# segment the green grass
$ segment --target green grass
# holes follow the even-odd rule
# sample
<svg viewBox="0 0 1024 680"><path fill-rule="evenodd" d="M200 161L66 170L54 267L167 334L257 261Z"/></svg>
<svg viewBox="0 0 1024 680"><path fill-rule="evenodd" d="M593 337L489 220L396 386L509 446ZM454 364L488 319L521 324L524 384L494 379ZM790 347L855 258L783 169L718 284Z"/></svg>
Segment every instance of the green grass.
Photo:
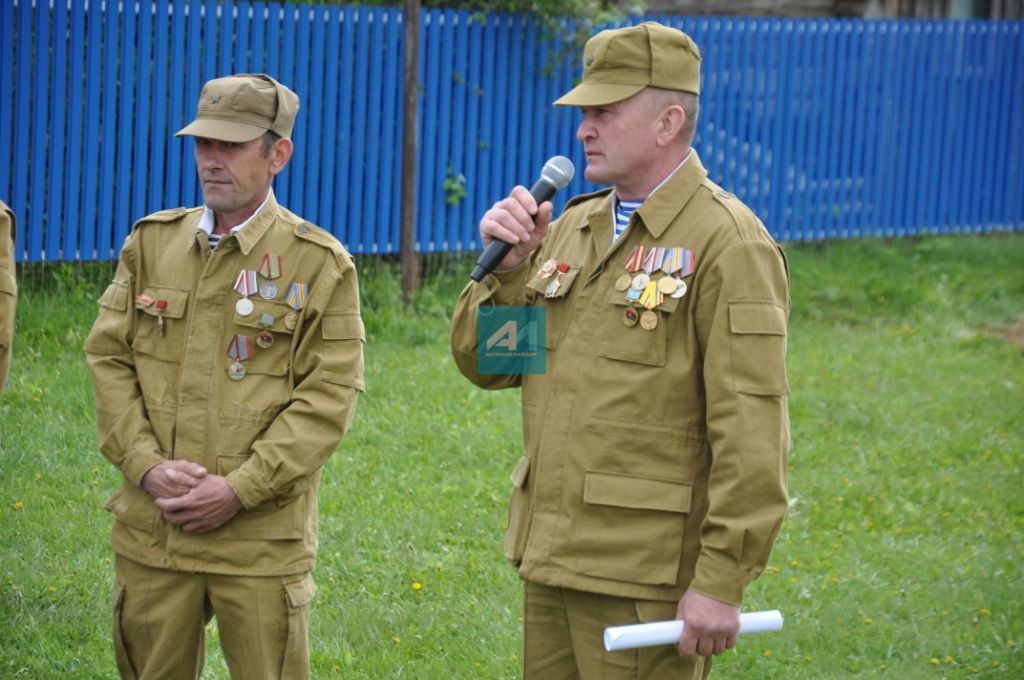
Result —
<svg viewBox="0 0 1024 680"><path fill-rule="evenodd" d="M789 246L794 302L789 357L793 450L790 462L791 509L766 574L749 588L745 609L782 609L787 627L781 633L741 639L738 649L719 658L713 678L1016 678L1024 676L1024 380L1023 349L978 330L983 325L1007 325L1024 315L1024 235L853 242ZM478 391L458 375L447 353L448 314L471 263L449 259L433 272L409 313L402 312L396 272L388 265L365 263L363 282L368 390L361 400L352 432L326 466L321 494L321 548L311 638L314 677L385 678L519 678L520 583L500 555L510 471L521 449L517 393ZM112 568L104 501L119 479L95 448L91 383L80 349L96 309L92 301L109 266L32 268L20 300L12 383L0 399L0 555L0 678L115 678L109 635ZM212 627L206 678L228 678Z"/></svg>

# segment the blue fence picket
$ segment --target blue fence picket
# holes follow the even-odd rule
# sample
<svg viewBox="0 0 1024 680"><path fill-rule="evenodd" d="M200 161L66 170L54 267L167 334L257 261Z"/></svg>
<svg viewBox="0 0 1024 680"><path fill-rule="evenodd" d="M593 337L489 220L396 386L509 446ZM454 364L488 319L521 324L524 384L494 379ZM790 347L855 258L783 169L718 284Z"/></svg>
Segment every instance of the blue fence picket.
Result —
<svg viewBox="0 0 1024 680"><path fill-rule="evenodd" d="M201 202L190 139L172 135L193 117L203 81L232 72L268 72L299 92L303 103L293 138L296 155L275 185L280 202L333 232L355 253L393 253L399 248L404 40L403 16L399 9L236 0L129 0L123 3L15 0L0 5L0 88L14 95L0 101L0 194L18 213L18 261L114 258L134 220L155 209ZM1024 229L1024 21L871 21L684 17L657 17L692 34L704 53L702 107L695 145L714 179L749 204L778 238L792 240ZM421 13L417 187L417 248L424 253L477 249L477 217L514 184L530 184L546 158L561 153L577 163L577 177L554 201L558 210L571 194L595 189L584 177L585 158L575 135L580 112L550 106L580 76L574 23L552 37L526 15L427 9ZM465 193L444 185L461 175Z"/></svg>

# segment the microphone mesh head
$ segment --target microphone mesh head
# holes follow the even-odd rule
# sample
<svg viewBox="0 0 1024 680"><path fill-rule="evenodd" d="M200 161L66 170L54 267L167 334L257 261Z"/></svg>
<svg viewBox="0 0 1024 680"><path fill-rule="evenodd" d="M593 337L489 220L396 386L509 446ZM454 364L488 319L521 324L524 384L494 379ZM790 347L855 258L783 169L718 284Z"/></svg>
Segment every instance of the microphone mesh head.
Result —
<svg viewBox="0 0 1024 680"><path fill-rule="evenodd" d="M541 172L541 178L548 182L558 190L564 188L574 177L575 169L571 160L563 156L554 156L547 161L544 165Z"/></svg>

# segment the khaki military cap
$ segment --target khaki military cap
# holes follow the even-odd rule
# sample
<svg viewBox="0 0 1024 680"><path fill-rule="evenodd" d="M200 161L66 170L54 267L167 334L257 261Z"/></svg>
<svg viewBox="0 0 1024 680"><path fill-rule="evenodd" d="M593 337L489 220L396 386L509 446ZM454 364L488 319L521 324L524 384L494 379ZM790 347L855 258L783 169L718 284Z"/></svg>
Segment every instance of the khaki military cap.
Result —
<svg viewBox="0 0 1024 680"><path fill-rule="evenodd" d="M210 80L204 85L200 97L196 120L177 132L175 136L193 136L229 142L246 142L259 138L269 130L285 138L290 138L296 116L299 109L299 98L293 91L266 74L240 74Z"/></svg>
<svg viewBox="0 0 1024 680"><path fill-rule="evenodd" d="M654 22L646 22L636 26L602 31L586 42L584 53L584 70L582 82L555 102L555 106L601 106L628 99L648 86L700 94L700 52L693 40L683 32Z"/></svg>

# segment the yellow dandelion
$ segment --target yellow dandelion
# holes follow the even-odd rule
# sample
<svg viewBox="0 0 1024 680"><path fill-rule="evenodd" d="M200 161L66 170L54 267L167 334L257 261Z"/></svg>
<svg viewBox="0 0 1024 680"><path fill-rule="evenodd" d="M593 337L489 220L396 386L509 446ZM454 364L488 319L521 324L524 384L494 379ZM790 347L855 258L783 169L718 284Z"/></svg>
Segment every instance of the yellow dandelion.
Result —
<svg viewBox="0 0 1024 680"><path fill-rule="evenodd" d="M872 618L869 617L864 619L864 624L867 625L873 625L874 622Z"/></svg>
<svg viewBox="0 0 1024 680"><path fill-rule="evenodd" d="M987 617L991 616L991 612L990 610L986 608L982 608L979 612L980 616Z"/></svg>
<svg viewBox="0 0 1024 680"><path fill-rule="evenodd" d="M834 585L839 584L841 579L834 577L832 578L831 579L831 583Z"/></svg>
<svg viewBox="0 0 1024 680"><path fill-rule="evenodd" d="M772 656L772 651L769 649L765 649L762 653L763 656L767 658Z"/></svg>
<svg viewBox="0 0 1024 680"><path fill-rule="evenodd" d="M400 637L396 636L391 637L391 642L396 645L400 643L401 641Z"/></svg>
<svg viewBox="0 0 1024 680"><path fill-rule="evenodd" d="M1008 640L1007 641L1007 646L1011 647L1015 647L1016 646L1016 642L1014 640L1010 639Z"/></svg>
<svg viewBox="0 0 1024 680"><path fill-rule="evenodd" d="M417 582L413 582L412 584L412 588L414 591L418 591L422 590L423 587L421 583Z"/></svg>
<svg viewBox="0 0 1024 680"><path fill-rule="evenodd" d="M792 560L789 565L793 568L798 568L800 567L800 563L796 560Z"/></svg>
<svg viewBox="0 0 1024 680"><path fill-rule="evenodd" d="M11 506L15 511L19 511L23 510L25 505L23 501L19 500L11 504Z"/></svg>
<svg viewBox="0 0 1024 680"><path fill-rule="evenodd" d="M944 659L945 663L948 664L953 664L954 660L952 656L950 655L946 655Z"/></svg>
<svg viewBox="0 0 1024 680"><path fill-rule="evenodd" d="M929 662L932 665L937 666L941 663L940 662L938 658L932 657Z"/></svg>

